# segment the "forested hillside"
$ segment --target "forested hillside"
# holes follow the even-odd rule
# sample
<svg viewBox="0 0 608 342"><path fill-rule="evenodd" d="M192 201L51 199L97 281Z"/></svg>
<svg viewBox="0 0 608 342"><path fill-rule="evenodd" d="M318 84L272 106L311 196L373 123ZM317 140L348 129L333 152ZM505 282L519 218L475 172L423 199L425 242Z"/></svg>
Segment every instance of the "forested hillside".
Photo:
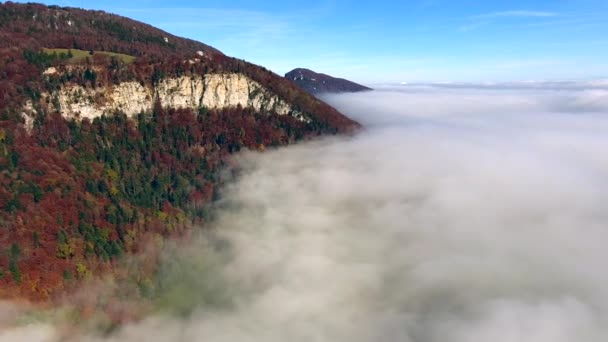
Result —
<svg viewBox="0 0 608 342"><path fill-rule="evenodd" d="M204 44L176 37L147 25L104 12L6 2L0 6L0 298L21 297L39 301L51 299L79 285L81 281L102 274L122 272L117 262L121 255L136 253L153 241L187 233L193 224L203 224L209 217L208 206L217 194L219 171L230 164L230 154L244 149L263 150L269 147L285 145L320 135L351 132L360 126L326 104L305 93L285 79L261 67L227 56ZM167 78L210 74L240 73L257 82L311 120L303 121L291 116L241 107L219 108L169 108L156 98L153 108L130 117L118 111L90 119L65 117L55 95L59 89L78 86L85 90L104 89L129 81L152 87ZM98 103L105 99L89 99Z"/></svg>

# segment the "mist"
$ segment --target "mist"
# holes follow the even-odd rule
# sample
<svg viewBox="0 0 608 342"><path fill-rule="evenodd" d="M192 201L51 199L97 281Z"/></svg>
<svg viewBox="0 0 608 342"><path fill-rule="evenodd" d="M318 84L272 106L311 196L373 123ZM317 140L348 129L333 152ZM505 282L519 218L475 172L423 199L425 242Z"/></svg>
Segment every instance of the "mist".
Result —
<svg viewBox="0 0 608 342"><path fill-rule="evenodd" d="M168 289L161 296L165 308L136 323L131 323L102 336L88 331L71 339L89 341L307 341L503 342L512 341L558 342L574 341L601 342L608 340L608 274L605 270L608 236L608 91L593 86L557 87L538 85L534 87L506 87L386 86L372 92L323 96L325 100L367 127L353 137L328 138L263 153L245 152L236 157L241 173L225 187L215 209L215 221L186 247L167 251L163 267ZM27 340L47 341L66 340L65 333L52 321L39 320L0 329L0 341Z"/></svg>

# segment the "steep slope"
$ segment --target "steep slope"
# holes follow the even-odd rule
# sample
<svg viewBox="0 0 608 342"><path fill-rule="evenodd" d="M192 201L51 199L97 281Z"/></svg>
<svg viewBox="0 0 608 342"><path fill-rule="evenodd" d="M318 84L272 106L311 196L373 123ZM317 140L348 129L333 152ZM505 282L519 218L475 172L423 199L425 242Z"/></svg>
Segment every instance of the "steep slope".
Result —
<svg viewBox="0 0 608 342"><path fill-rule="evenodd" d="M309 69L297 68L285 74L285 78L290 80L306 91L311 94L328 93L355 92L373 90L367 87L345 79L337 78L324 74L315 72Z"/></svg>
<svg viewBox="0 0 608 342"><path fill-rule="evenodd" d="M17 4L10 1L0 5L0 48L37 48L50 47L112 51L129 55L153 57L162 59L169 55L184 53L192 53L199 50L211 54L221 54L220 51L202 43L178 37L146 24L127 18L101 11L93 11L73 8L35 4Z"/></svg>
<svg viewBox="0 0 608 342"><path fill-rule="evenodd" d="M126 271L118 261L121 255L136 253L169 237L187 234L192 223L204 223L210 216L208 205L217 195L216 188L223 182L219 171L231 165L229 155L242 149L263 150L270 146L280 146L321 135L352 132L360 126L283 78L261 67L227 56L204 44L180 38L136 21L103 12L8 2L0 5L0 226L0 298L23 297L35 300L47 300L76 287L84 280L103 274L124 275ZM144 290L148 273L154 272L153 252L148 265L130 274Z"/></svg>

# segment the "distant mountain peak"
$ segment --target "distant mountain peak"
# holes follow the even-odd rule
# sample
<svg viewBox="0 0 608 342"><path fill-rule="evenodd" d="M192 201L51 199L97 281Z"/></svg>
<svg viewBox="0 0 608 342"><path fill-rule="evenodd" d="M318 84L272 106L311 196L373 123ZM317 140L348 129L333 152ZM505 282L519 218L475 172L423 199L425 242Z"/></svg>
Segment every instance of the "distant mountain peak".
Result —
<svg viewBox="0 0 608 342"><path fill-rule="evenodd" d="M345 79L333 77L329 75L302 68L297 68L285 74L285 77L296 84L304 90L312 94L329 93L358 92L372 90L371 88L367 87Z"/></svg>

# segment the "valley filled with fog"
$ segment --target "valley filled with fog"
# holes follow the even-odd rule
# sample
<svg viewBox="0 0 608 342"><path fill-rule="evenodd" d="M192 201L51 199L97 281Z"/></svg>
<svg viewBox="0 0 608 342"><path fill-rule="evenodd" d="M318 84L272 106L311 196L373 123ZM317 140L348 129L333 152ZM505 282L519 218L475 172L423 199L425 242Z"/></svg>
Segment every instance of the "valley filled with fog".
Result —
<svg viewBox="0 0 608 342"><path fill-rule="evenodd" d="M102 336L87 332L74 340L147 341L347 341L470 342L476 341L599 342L608 341L608 274L604 270L608 252L608 85L599 81L586 83L475 85L387 85L370 92L322 96L326 101L367 128L351 137L328 138L263 153L246 152L236 156L242 172L226 186L217 205L213 229L205 231L187 247L167 253L164 275L175 289L165 296L166 310ZM62 333L53 321L33 320L0 331L0 341L27 340L56 341Z"/></svg>

